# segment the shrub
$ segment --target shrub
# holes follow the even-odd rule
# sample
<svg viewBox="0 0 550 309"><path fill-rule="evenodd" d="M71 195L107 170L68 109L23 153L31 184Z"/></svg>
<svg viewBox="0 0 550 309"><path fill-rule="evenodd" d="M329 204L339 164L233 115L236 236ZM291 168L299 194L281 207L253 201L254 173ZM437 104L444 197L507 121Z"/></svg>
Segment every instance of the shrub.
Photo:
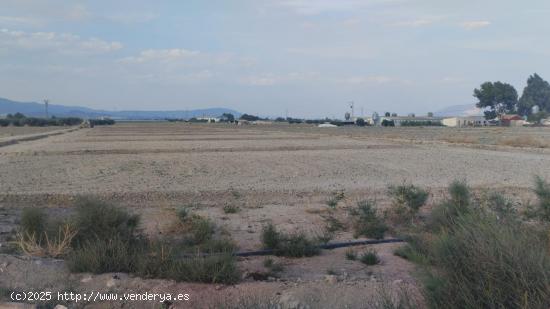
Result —
<svg viewBox="0 0 550 309"><path fill-rule="evenodd" d="M466 183L462 181L453 181L449 187L448 191L450 198L435 207L432 211L428 227L433 230L451 226L454 224L454 220L461 215L467 214L473 212L473 207L470 195L470 190Z"/></svg>
<svg viewBox="0 0 550 309"><path fill-rule="evenodd" d="M547 308L550 304L550 259L547 253L547 243L529 228L516 220L503 225L492 216L481 213L461 214L450 229L437 235L428 251L434 267L424 281L427 299L433 307L466 308Z"/></svg>
<svg viewBox="0 0 550 309"><path fill-rule="evenodd" d="M183 207L179 207L176 211L176 214L181 223L185 222L188 217L190 213L189 208L182 206Z"/></svg>
<svg viewBox="0 0 550 309"><path fill-rule="evenodd" d="M135 240L130 241L125 237L121 237L115 234L108 238L87 239L82 242L79 247L70 254L67 260L67 265L72 272L89 272L94 273L117 272L135 272L139 260L146 250L144 242Z"/></svg>
<svg viewBox="0 0 550 309"><path fill-rule="evenodd" d="M197 215L192 215L190 222L190 233L192 237L192 242L195 244L201 244L211 240L213 235L215 231L215 226L209 219L201 217Z"/></svg>
<svg viewBox="0 0 550 309"><path fill-rule="evenodd" d="M239 207L236 206L232 204L227 204L223 207L224 213L229 214L237 213L239 211Z"/></svg>
<svg viewBox="0 0 550 309"><path fill-rule="evenodd" d="M538 175L535 179L535 189L534 191L538 198L538 210L540 214L541 219L546 221L550 221L550 184L543 179Z"/></svg>
<svg viewBox="0 0 550 309"><path fill-rule="evenodd" d="M269 224L263 229L262 236L262 241L265 249L273 249L277 255L292 257L307 257L319 254L320 250L318 246L318 242L307 237L304 233L284 234L277 231L273 224Z"/></svg>
<svg viewBox="0 0 550 309"><path fill-rule="evenodd" d="M382 239L384 235L388 228L384 222L380 219L376 213L376 211L373 207L374 203L370 201L362 201L357 204L357 209L352 209L351 214L354 218L354 222L353 226L354 230L354 237L363 236L376 239Z"/></svg>
<svg viewBox="0 0 550 309"><path fill-rule="evenodd" d="M27 236L33 236L40 242L44 236L47 229L47 217L45 213L42 209L33 207L31 208L24 208L22 211L20 223L21 234Z"/></svg>
<svg viewBox="0 0 550 309"><path fill-rule="evenodd" d="M367 265L375 265L381 262L380 261L380 260L377 253L374 249L370 249L364 253L359 257L359 260L363 263Z"/></svg>
<svg viewBox="0 0 550 309"><path fill-rule="evenodd" d="M268 225L264 227L262 232L261 239L265 249L273 249L279 247L279 245L281 241L281 237L280 233L276 230L275 226L271 223L268 224Z"/></svg>
<svg viewBox="0 0 550 309"><path fill-rule="evenodd" d="M345 254L347 260L356 260L357 258L357 253L352 249L348 249Z"/></svg>
<svg viewBox="0 0 550 309"><path fill-rule="evenodd" d="M449 187L450 199L434 209L440 223L434 230L429 226L426 232L410 238L408 245L395 253L422 265L423 273L421 277L424 288L424 295L431 308L547 308L550 304L550 262L548 237L539 232L535 227L514 219L503 222L492 210L482 207L471 200L469 190L465 184L455 182ZM491 208L507 208L496 204L506 202L500 197L493 197L491 203L495 204Z"/></svg>
<svg viewBox="0 0 550 309"><path fill-rule="evenodd" d="M399 207L406 207L409 212L413 213L417 213L420 208L426 203L428 196L428 192L420 188L413 185L400 185L398 186L390 186L388 189L388 193L394 200L394 204Z"/></svg>
<svg viewBox="0 0 550 309"><path fill-rule="evenodd" d="M330 197L326 202L327 206L328 206L333 209L335 209L340 201L341 201L345 198L345 194L343 190L340 190L332 192Z"/></svg>
<svg viewBox="0 0 550 309"><path fill-rule="evenodd" d="M332 216L329 216L325 218L325 219L327 223L326 228L327 231L332 233L344 229L344 225L336 218Z"/></svg>
<svg viewBox="0 0 550 309"><path fill-rule="evenodd" d="M91 198L80 198L77 202L74 224L78 232L75 238L75 242L83 243L87 241L94 241L97 239L104 240L108 240L114 237L124 238L128 239L134 237L139 221L139 216L130 214L124 210L107 203Z"/></svg>
<svg viewBox="0 0 550 309"><path fill-rule="evenodd" d="M462 212L467 212L469 207L471 203L471 199L470 190L468 186L465 181L454 180L451 184L448 189L451 199L452 204L453 204L457 211Z"/></svg>

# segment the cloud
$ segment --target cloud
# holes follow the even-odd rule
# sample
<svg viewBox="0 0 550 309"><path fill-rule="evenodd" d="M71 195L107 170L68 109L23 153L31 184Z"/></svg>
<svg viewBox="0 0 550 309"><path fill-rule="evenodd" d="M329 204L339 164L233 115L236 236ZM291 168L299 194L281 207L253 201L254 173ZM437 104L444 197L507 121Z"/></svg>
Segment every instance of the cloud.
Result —
<svg viewBox="0 0 550 309"><path fill-rule="evenodd" d="M44 24L44 20L37 18L26 17L10 16L0 16L0 25L9 26L31 26L35 27L40 26Z"/></svg>
<svg viewBox="0 0 550 309"><path fill-rule="evenodd" d="M287 0L278 2L278 5L291 10L302 15L316 15L327 12L342 11L351 11L368 7L372 5L396 2L396 0L337 0L339 1L331 0Z"/></svg>
<svg viewBox="0 0 550 309"><path fill-rule="evenodd" d="M395 26L410 27L418 27L427 26L432 24L436 22L436 20L432 19L417 19L415 20L403 21L392 23L391 25Z"/></svg>
<svg viewBox="0 0 550 309"><path fill-rule="evenodd" d="M468 30L474 30L486 27L490 25L492 23L489 21L467 21L460 23L460 26L465 29Z"/></svg>
<svg viewBox="0 0 550 309"><path fill-rule="evenodd" d="M107 53L121 49L124 46L119 42L109 42L96 38L84 39L77 35L69 33L41 32L30 32L7 30L9 29L0 29L0 46L9 51L22 50L32 50L56 52L62 54L72 54L76 53L91 54Z"/></svg>
<svg viewBox="0 0 550 309"><path fill-rule="evenodd" d="M337 80L338 82L348 84L354 85L375 84L382 84L397 81L399 81L391 77L380 75L376 75L372 76L356 76L345 78L344 78Z"/></svg>
<svg viewBox="0 0 550 309"><path fill-rule="evenodd" d="M176 48L172 49L151 49L145 50L140 52L138 56L133 56L124 58L119 61L125 63L137 63L158 62L165 63L178 61L190 58L199 55L198 51L189 50L185 49Z"/></svg>
<svg viewBox="0 0 550 309"><path fill-rule="evenodd" d="M248 76L240 79L241 83L244 84L254 86L270 86L278 84L284 84L300 82L306 82L317 81L321 80L319 73L315 72L292 72L284 74L277 74L269 73L257 75Z"/></svg>

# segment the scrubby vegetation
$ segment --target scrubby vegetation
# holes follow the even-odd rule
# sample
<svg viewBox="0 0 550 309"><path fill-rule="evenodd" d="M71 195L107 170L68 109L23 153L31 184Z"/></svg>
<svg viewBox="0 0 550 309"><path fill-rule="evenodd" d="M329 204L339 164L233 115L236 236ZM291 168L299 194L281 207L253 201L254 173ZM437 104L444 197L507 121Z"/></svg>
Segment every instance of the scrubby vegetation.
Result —
<svg viewBox="0 0 550 309"><path fill-rule="evenodd" d="M41 211L33 209L28 210L23 213L21 221L20 247L25 252L32 255L38 254L30 249L38 246L50 256L62 256L66 258L69 269L74 272L90 272L94 273L117 272L133 273L148 278L166 278L181 281L189 281L213 283L236 283L240 277L232 251L234 247L229 239L214 238L215 226L210 220L180 209L177 214L181 221L185 237L179 242L169 239L149 240L139 231L139 216L131 214L117 207L94 199L85 198L78 201L75 213L67 222L50 223ZM56 230L49 225L59 227L59 236L51 238L49 230ZM64 249L58 254L52 254L56 244L62 244Z"/></svg>
<svg viewBox="0 0 550 309"><path fill-rule="evenodd" d="M429 306L435 308L548 308L550 304L550 261L547 231L532 224L525 223L502 196L494 194L481 201L472 198L468 186L463 182L456 181L449 186L449 198L435 207L430 220L414 234L409 235L409 244L397 249L395 254L416 262L422 269L421 281L423 285L425 298ZM536 191L539 197L540 209L544 209L544 200L547 190L543 181L538 178ZM541 219L544 219L544 211L541 211Z"/></svg>
<svg viewBox="0 0 550 309"><path fill-rule="evenodd" d="M331 195L328 200L327 198L326 204L332 209L335 209L340 201L341 201L345 198L345 194L343 190L338 190L340 191L335 191L331 193Z"/></svg>
<svg viewBox="0 0 550 309"><path fill-rule="evenodd" d="M377 253L374 249L369 249L369 250L363 253L359 258L359 259L363 264L368 265L375 265L380 263L380 260Z"/></svg>
<svg viewBox="0 0 550 309"><path fill-rule="evenodd" d="M361 201L357 203L357 208L351 209L350 214L353 220L354 237L364 236L369 238L380 239L384 238L384 235L388 228L381 217L379 217L374 206L374 201Z"/></svg>
<svg viewBox="0 0 550 309"><path fill-rule="evenodd" d="M397 226L405 224L405 225L409 225L415 221L415 219L418 215L420 208L425 205L429 195L428 192L411 184L403 184L401 185L388 187L388 194L393 200L392 208L386 212L386 217L391 220L392 223Z"/></svg>
<svg viewBox="0 0 550 309"><path fill-rule="evenodd" d="M304 232L299 232L291 234L286 234L278 231L273 224L269 224L263 229L261 237L265 249L273 249L276 255L292 257L307 257L316 255L320 253L319 244L324 242L318 239L314 239L307 237Z"/></svg>

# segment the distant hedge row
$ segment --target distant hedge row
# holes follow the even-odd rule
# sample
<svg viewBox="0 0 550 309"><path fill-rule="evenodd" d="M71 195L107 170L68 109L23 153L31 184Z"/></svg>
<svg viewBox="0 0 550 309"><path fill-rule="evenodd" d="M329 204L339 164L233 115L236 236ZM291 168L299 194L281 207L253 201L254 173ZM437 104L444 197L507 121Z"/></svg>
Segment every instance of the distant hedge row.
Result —
<svg viewBox="0 0 550 309"><path fill-rule="evenodd" d="M42 127L47 126L72 126L81 124L83 121L83 119L76 117L65 117L57 118L59 117L46 118L28 117L20 113L14 114L8 114L5 119L0 119L0 127L15 126L19 127L24 126ZM92 126L99 125L111 125L115 123L115 121L111 119L90 119L89 121Z"/></svg>
<svg viewBox="0 0 550 309"><path fill-rule="evenodd" d="M36 126L40 127L47 126L71 126L80 124L83 120L80 118L75 117L59 118L50 118L48 119L44 118L26 117L21 118L12 118L0 119L0 126L5 127L10 125L15 126Z"/></svg>

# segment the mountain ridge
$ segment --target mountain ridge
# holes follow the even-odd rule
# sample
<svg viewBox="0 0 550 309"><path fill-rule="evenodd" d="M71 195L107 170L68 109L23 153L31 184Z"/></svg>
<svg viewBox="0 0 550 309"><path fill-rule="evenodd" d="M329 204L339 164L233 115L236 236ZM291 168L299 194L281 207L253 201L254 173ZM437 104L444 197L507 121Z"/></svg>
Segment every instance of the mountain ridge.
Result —
<svg viewBox="0 0 550 309"><path fill-rule="evenodd" d="M49 104L48 109L49 116L90 118L109 117L114 119L141 120L153 119L180 118L187 119L195 117L216 117L220 116L224 113L231 113L238 118L242 114L235 110L227 108L211 108L187 110L168 110L164 111L160 110L132 110L112 111L99 109L95 109L81 106L71 106L56 104ZM0 97L0 114L13 114L18 112L28 116L41 117L45 116L45 108L43 103L31 102L19 102Z"/></svg>

